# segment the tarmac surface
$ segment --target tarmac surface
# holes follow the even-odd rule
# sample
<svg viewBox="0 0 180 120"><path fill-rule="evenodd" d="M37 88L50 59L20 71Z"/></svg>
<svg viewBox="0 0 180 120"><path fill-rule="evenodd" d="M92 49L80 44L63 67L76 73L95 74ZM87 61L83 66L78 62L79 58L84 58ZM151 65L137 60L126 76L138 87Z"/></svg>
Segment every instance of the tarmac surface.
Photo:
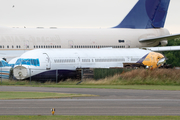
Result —
<svg viewBox="0 0 180 120"><path fill-rule="evenodd" d="M91 116L102 115L129 116L151 116L174 115L180 115L180 91L172 91L150 90L134 90L112 89L103 89L81 88L54 88L32 87L24 87L4 86L0 86L0 91L20 91L43 92L50 92L65 93L88 94L99 95L94 97L76 97L72 98L50 99L33 99L11 100L0 100L0 115L51 115L50 108L56 108L55 115L86 115Z"/></svg>

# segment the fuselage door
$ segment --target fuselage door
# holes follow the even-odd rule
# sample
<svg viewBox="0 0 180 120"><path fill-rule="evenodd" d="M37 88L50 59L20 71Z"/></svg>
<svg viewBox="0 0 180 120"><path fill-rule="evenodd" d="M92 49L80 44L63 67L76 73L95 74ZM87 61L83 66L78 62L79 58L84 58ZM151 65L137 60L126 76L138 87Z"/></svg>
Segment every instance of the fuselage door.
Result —
<svg viewBox="0 0 180 120"><path fill-rule="evenodd" d="M74 44L75 43L71 40L68 41L68 46L69 48L73 48Z"/></svg>
<svg viewBox="0 0 180 120"><path fill-rule="evenodd" d="M128 40L126 42L126 48L131 48L131 42L132 41Z"/></svg>
<svg viewBox="0 0 180 120"><path fill-rule="evenodd" d="M81 66L80 65L81 59L77 52L73 53L75 54L76 61L75 66L75 68L80 68Z"/></svg>
<svg viewBox="0 0 180 120"><path fill-rule="evenodd" d="M50 70L51 68L51 63L49 55L47 53L43 53L45 56L45 60L46 64L45 62L46 66L46 70Z"/></svg>

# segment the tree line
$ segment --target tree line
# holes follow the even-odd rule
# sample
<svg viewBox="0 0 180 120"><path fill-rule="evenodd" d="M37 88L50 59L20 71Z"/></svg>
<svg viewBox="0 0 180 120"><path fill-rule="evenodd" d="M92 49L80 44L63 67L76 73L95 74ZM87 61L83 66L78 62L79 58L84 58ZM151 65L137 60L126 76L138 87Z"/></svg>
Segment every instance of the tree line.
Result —
<svg viewBox="0 0 180 120"><path fill-rule="evenodd" d="M169 59L166 61L168 65L169 64L170 64L174 67L180 67L180 51L169 51L165 52L161 52ZM180 39L172 39L174 40L169 40L168 43L167 47L168 46L180 46Z"/></svg>

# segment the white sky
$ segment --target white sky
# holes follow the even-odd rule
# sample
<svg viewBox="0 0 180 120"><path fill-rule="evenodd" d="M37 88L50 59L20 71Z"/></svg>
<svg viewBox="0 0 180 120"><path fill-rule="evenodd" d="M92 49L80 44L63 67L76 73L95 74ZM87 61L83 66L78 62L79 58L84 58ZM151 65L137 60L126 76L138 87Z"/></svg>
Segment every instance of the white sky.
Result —
<svg viewBox="0 0 180 120"><path fill-rule="evenodd" d="M0 0L0 26L17 27L22 27L26 26L27 28L32 27L45 27L72 28L106 28L113 27L120 23L127 14L135 4L139 0ZM179 4L180 6L180 0L171 0L165 26L172 34L180 33L180 12L179 14L180 9Z"/></svg>

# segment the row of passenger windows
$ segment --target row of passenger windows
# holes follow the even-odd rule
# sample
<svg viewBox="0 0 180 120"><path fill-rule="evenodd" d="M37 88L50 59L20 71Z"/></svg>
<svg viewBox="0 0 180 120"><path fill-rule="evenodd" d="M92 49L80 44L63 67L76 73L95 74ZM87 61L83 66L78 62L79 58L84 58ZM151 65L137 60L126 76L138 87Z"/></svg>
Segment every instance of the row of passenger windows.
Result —
<svg viewBox="0 0 180 120"><path fill-rule="evenodd" d="M121 59L95 59L95 62L121 62L126 60L123 58L119 58Z"/></svg>
<svg viewBox="0 0 180 120"><path fill-rule="evenodd" d="M61 48L61 46L59 45L38 45L34 46L34 48Z"/></svg>
<svg viewBox="0 0 180 120"><path fill-rule="evenodd" d="M80 46L76 45L75 46L71 46L71 48L106 48L110 47L115 48L125 48L125 46L82 46L78 45ZM61 48L61 46L59 45L52 45L54 46L50 45L43 45L39 46L41 45L37 45L35 46L34 44L34 48ZM19 45L13 46L15 45L9 46L8 44L7 48L21 48L21 46ZM3 46L1 45L0 45L0 48L5 48L4 44ZM30 47L28 46L27 44L26 49Z"/></svg>
<svg viewBox="0 0 180 120"><path fill-rule="evenodd" d="M54 62L57 63L74 63L75 61L75 59L54 59Z"/></svg>
<svg viewBox="0 0 180 120"><path fill-rule="evenodd" d="M14 45L11 46L7 45L7 48L21 48L21 46L19 45L14 46ZM1 45L0 45L0 48L5 48L4 44L3 46ZM26 46L26 48L29 48L29 46Z"/></svg>
<svg viewBox="0 0 180 120"><path fill-rule="evenodd" d="M90 59L82 59L82 62L90 62ZM93 59L92 58L92 60L93 60Z"/></svg>
<svg viewBox="0 0 180 120"><path fill-rule="evenodd" d="M98 45L94 46L89 46L77 45L73 45L75 46L71 46L71 48L106 48L110 47L115 48L125 48L125 46L96 46Z"/></svg>
<svg viewBox="0 0 180 120"><path fill-rule="evenodd" d="M126 60L123 58L119 58L121 59L95 59L95 62L121 62ZM54 62L57 63L70 63L75 62L75 59L54 59ZM89 59L82 59L82 62L91 62L91 60ZM93 58L92 61L93 63Z"/></svg>
<svg viewBox="0 0 180 120"><path fill-rule="evenodd" d="M61 48L60 44L59 46L57 45L54 46L50 45L46 46L48 45L44 46L34 46L34 48ZM7 48L21 48L21 46L19 45L14 46L14 45L11 46L7 45ZM0 45L0 48L5 48L5 46L4 45ZM28 44L25 48L29 48Z"/></svg>
<svg viewBox="0 0 180 120"><path fill-rule="evenodd" d="M75 59L54 59L54 62L57 63L68 63L75 62ZM82 62L90 62L90 59L82 59ZM93 63L93 58L92 61Z"/></svg>

